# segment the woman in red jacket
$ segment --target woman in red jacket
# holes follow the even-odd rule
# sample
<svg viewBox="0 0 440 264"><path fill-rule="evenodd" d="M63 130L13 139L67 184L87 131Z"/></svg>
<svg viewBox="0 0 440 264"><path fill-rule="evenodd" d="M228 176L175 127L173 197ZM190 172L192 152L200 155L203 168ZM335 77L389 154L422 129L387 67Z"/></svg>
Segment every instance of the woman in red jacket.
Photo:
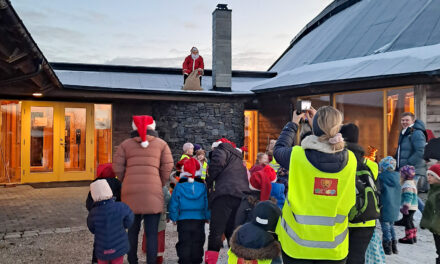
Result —
<svg viewBox="0 0 440 264"><path fill-rule="evenodd" d="M199 55L199 51L196 47L192 47L190 51L191 51L191 54L186 57L183 63L183 64L184 84L186 80L190 73L197 69L198 73L199 79L200 81L200 86L201 84L201 79L203 74L204 68L204 62L202 56Z"/></svg>

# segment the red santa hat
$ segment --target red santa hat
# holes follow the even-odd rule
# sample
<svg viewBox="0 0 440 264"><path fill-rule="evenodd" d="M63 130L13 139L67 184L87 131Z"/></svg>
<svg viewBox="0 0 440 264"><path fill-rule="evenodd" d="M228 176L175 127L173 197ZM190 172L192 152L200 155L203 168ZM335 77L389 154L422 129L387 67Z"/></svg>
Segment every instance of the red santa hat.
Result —
<svg viewBox="0 0 440 264"><path fill-rule="evenodd" d="M147 148L149 144L147 140L147 138L146 133L148 128L154 130L156 125L154 119L150 116L146 115L142 115L140 116L133 116L133 120L132 124L133 130L137 130L140 137L142 141L141 145L143 148Z"/></svg>
<svg viewBox="0 0 440 264"><path fill-rule="evenodd" d="M193 182L197 170L198 171L200 169L200 165L199 161L194 158L188 158L183 160L183 165L181 170L180 177L187 177L189 182Z"/></svg>
<svg viewBox="0 0 440 264"><path fill-rule="evenodd" d="M234 148L236 148L236 144L233 142L232 142L225 138L222 138L216 141L212 144L212 149L217 147L221 144L223 143L227 143L231 144Z"/></svg>
<svg viewBox="0 0 440 264"><path fill-rule="evenodd" d="M427 174L431 174L432 175L439 180L440 180L440 164L436 164L432 165L427 171Z"/></svg>
<svg viewBox="0 0 440 264"><path fill-rule="evenodd" d="M264 201L269 199L271 191L272 185L271 187L271 183L276 181L277 177L276 178L276 173L274 169L268 165L267 165L261 170L259 170L253 173L252 174L249 180L249 186L251 190L260 191L260 201Z"/></svg>
<svg viewBox="0 0 440 264"><path fill-rule="evenodd" d="M97 173L96 178L104 179L109 178L116 178L116 176L114 172L112 167L112 163L107 163L103 164L100 164L97 168Z"/></svg>

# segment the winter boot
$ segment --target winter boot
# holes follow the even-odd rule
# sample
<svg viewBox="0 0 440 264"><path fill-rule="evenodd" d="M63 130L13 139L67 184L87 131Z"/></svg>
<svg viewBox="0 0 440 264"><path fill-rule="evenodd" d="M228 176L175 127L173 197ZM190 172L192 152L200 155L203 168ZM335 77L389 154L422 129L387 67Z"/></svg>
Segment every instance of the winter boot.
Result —
<svg viewBox="0 0 440 264"><path fill-rule="evenodd" d="M392 253L394 254L398 254L397 243L397 241L395 240L390 241L393 243L391 245L392 249Z"/></svg>
<svg viewBox="0 0 440 264"><path fill-rule="evenodd" d="M216 264L219 256L219 252L215 251L206 251L205 254L205 263L208 264Z"/></svg>
<svg viewBox="0 0 440 264"><path fill-rule="evenodd" d="M410 229L412 230L412 236L414 243L417 243L417 228Z"/></svg>
<svg viewBox="0 0 440 264"><path fill-rule="evenodd" d="M384 249L384 253L387 255L392 255L391 242L392 241L382 241L383 249Z"/></svg>
<svg viewBox="0 0 440 264"><path fill-rule="evenodd" d="M405 226L404 221L403 223L403 218L395 222L394 223L395 226Z"/></svg>
<svg viewBox="0 0 440 264"><path fill-rule="evenodd" d="M412 229L408 229L410 230L405 230L405 237L398 240L400 242L398 243L409 244L414 244L412 232Z"/></svg>
<svg viewBox="0 0 440 264"><path fill-rule="evenodd" d="M156 263L159 264L163 264L163 259L164 261L163 256L158 256L157 259Z"/></svg>

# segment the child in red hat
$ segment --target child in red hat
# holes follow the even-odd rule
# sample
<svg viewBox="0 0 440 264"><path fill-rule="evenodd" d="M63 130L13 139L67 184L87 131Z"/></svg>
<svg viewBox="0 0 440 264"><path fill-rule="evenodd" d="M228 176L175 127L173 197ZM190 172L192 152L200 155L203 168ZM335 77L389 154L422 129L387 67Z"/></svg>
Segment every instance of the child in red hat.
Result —
<svg viewBox="0 0 440 264"><path fill-rule="evenodd" d="M205 240L205 222L210 220L210 212L208 208L207 189L204 182L200 177L196 177L196 171L200 169L200 164L195 158L187 158L183 164L179 184L177 184L173 192L169 206L169 217L173 222L177 222L178 240L176 247L177 255L179 259L179 263L202 263L204 252L203 248Z"/></svg>

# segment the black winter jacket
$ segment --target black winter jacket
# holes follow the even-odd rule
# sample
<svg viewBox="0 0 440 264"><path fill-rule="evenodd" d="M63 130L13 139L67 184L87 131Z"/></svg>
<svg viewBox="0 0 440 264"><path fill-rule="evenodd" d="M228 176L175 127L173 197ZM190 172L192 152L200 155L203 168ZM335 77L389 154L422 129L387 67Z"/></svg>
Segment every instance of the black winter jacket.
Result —
<svg viewBox="0 0 440 264"><path fill-rule="evenodd" d="M323 172L330 173L335 173L341 171L346 165L348 161L348 153L345 149L342 151L334 153L327 153L321 152L317 150L311 149L305 149L305 153L308 160L314 167ZM289 121L283 129L275 145L274 150L274 154L275 158L280 165L288 170L289 169L291 153L298 127L295 123Z"/></svg>
<svg viewBox="0 0 440 264"><path fill-rule="evenodd" d="M227 195L239 198L241 199L245 194L250 192L246 169L243 164L242 154L231 145L228 143L222 143L212 151L210 163L208 170L208 176L206 179L208 190L208 197L210 205L218 197Z"/></svg>

